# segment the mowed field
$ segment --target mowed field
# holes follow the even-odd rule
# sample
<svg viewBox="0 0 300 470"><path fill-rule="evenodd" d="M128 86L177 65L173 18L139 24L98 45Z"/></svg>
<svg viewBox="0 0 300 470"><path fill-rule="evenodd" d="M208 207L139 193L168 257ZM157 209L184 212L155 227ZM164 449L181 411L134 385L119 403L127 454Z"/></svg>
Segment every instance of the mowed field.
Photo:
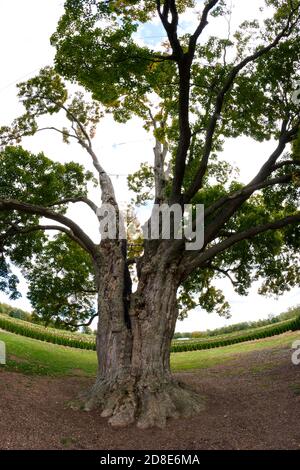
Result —
<svg viewBox="0 0 300 470"><path fill-rule="evenodd" d="M47 343L0 331L0 339L6 343L7 353L7 366L0 366L0 395L1 449L218 449L300 449L300 366L293 365L291 358L293 341L300 339L300 332L287 333L274 337L214 349L171 354L172 368L178 379L187 383L205 397L206 408L200 415L188 419L170 420L165 430L137 430L134 426L124 429L112 429L100 415L99 411L93 412L75 411L70 406L71 401L92 384L97 368L96 354L92 351L81 350Z"/></svg>

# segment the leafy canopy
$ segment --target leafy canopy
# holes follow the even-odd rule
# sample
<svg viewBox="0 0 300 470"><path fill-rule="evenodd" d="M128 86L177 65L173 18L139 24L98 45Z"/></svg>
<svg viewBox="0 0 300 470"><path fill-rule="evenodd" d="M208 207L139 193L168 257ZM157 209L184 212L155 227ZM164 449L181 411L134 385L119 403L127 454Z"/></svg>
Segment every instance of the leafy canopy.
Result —
<svg viewBox="0 0 300 470"><path fill-rule="evenodd" d="M174 2L142 0L65 0L65 11L51 40L56 49L55 70L46 67L35 77L19 85L19 96L25 108L25 113L10 126L1 128L0 137L4 149L0 157L2 197L13 198L49 207L58 200L87 196L87 184L93 177L74 163L62 165L50 161L43 155L34 156L13 145L20 143L23 136L39 133L39 117L64 111L67 119L66 127L56 129L67 143L74 138L86 149L90 149L97 125L104 114L111 113L118 122L126 123L133 115L141 118L145 129L152 133L159 156L165 153L163 181L164 198L171 197L182 137L186 130L180 107L185 86L188 82L189 136L181 189L183 194L191 194L190 203L203 203L208 209L220 199L244 190L237 171L221 157L226 140L244 135L259 141L280 141L284 122L287 130L296 129L278 157L277 166L265 179L280 179L284 184L267 184L249 196L224 222L222 229L206 244L209 248L237 233L295 214L299 208L299 171L300 151L299 106L291 99L300 79L299 2L267 0L265 5L273 10L271 15L246 20L233 32L202 36L196 42L189 75L183 81L178 54L182 52L183 62L188 57L193 32L175 30L176 14L168 16L169 25L162 30L165 37L152 46L140 38L143 32L156 24L159 4L161 15L167 4L176 4L177 15L196 15L195 10L211 5L208 29L216 17L220 21L230 21L230 1L200 2L184 0ZM279 294L299 283L299 225L289 225L276 231L267 231L238 243L219 253L182 282L178 301L182 314L199 304L207 310L227 315L230 308L223 293L216 287L215 278L228 277L237 293L245 295L254 280L263 279L261 292ZM15 225L21 227L38 222L38 216L12 213L3 213L3 253L15 264L22 267L30 283L30 298L42 314L73 321L76 310L83 319L93 306L85 295L92 290L91 265L81 249L63 235L47 240L42 232L21 235L21 243L17 233L10 235L10 242L5 245L5 233ZM146 162L128 180L136 204L144 204L154 200L157 186L157 167ZM199 169L209 146L208 159L200 187L189 193ZM2 288L15 290L16 278L8 274L9 266L4 264L0 268L5 280ZM70 96L63 78L81 86L93 96L90 101L82 91ZM207 215L206 224L210 226L223 215L221 207ZM58 210L64 213L67 206L61 203ZM130 250L142 256L141 248ZM61 304L64 297L68 298L67 306ZM46 276L53 280L46 285ZM75 271L80 262L83 269ZM85 293L80 292L80 286L84 286ZM64 257L60 256L59 243ZM39 278L38 272L46 273ZM209 132L213 124L211 139ZM288 168L283 164L289 160Z"/></svg>

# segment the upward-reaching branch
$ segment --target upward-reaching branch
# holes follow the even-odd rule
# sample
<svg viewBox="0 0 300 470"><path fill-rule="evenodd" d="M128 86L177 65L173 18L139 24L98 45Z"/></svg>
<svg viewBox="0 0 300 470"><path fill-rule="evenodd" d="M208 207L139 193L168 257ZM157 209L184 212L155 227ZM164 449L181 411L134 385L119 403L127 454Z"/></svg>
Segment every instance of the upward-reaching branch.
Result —
<svg viewBox="0 0 300 470"><path fill-rule="evenodd" d="M190 90L191 70L192 58L189 53L184 53L177 34L178 24L179 19L175 0L165 0L163 8L161 6L161 1L157 0L157 9L158 13L169 39L170 44L172 48L173 56L177 63L179 74L179 101L178 105L179 111L179 141L176 156L173 182L171 198L172 202L180 201L181 197L181 188L185 171L185 164L188 150L190 145L191 133L189 119L189 106ZM171 15L171 21L168 20Z"/></svg>
<svg viewBox="0 0 300 470"><path fill-rule="evenodd" d="M189 54L184 54L183 59L178 62L179 78L179 140L176 155L173 182L171 198L172 202L181 202L181 189L184 178L188 151L191 143L191 132L189 116L190 100L191 65L192 63L192 59Z"/></svg>
<svg viewBox="0 0 300 470"><path fill-rule="evenodd" d="M93 149L91 145L87 145L84 141L79 140L79 142L86 150L91 157L93 162L94 167L97 171L99 176L99 181L101 189L102 194L101 195L102 203L110 203L117 207L117 204L113 185L111 180L109 176L100 163L96 154Z"/></svg>
<svg viewBox="0 0 300 470"><path fill-rule="evenodd" d="M176 0L165 0L163 7L162 9L160 0L156 0L157 10L159 16L167 34L169 41L173 51L173 55L176 60L180 59L183 55L183 50L179 41L177 32L178 24L179 16L178 18L178 13L176 5ZM171 20L169 23L169 16L171 16Z"/></svg>
<svg viewBox="0 0 300 470"><path fill-rule="evenodd" d="M244 196L248 196L252 195L255 191L279 184L283 184L288 183L292 180L293 174L291 173L285 175L276 177L272 179L268 179L263 182L246 186L235 192L226 196L225 196L209 206L205 211L205 215L206 217L212 214L216 211L222 207L228 202L239 198Z"/></svg>
<svg viewBox="0 0 300 470"><path fill-rule="evenodd" d="M276 168L276 163L285 150L286 146L291 140L296 138L300 127L300 123L295 127L290 130L286 130L287 123L283 120L279 141L277 147L267 160L253 179L241 190L234 194L218 200L207 209L206 215L209 215L218 209L222 208L211 223L206 228L205 242L208 243L215 238L219 231L229 219L253 193L255 190L279 183L285 183L289 181L292 175L287 175L269 180L268 178Z"/></svg>
<svg viewBox="0 0 300 470"><path fill-rule="evenodd" d="M282 30L270 44L258 50L254 53L244 59L232 69L220 91L217 96L213 113L210 119L206 134L203 155L199 167L193 180L189 188L184 196L184 202L189 202L195 195L202 186L212 148L213 142L218 120L220 118L225 98L228 92L232 87L236 78L241 71L243 69L250 63L255 61L273 49L278 45L282 38L288 36L299 19L299 15L296 20L292 22L293 16L296 10L294 8L290 14L286 24Z"/></svg>
<svg viewBox="0 0 300 470"><path fill-rule="evenodd" d="M88 153L91 156L94 168L95 168L99 176L99 181L102 193L102 203L111 203L117 207L117 205L113 185L111 180L109 176L100 163L99 159L94 151L92 146L92 142L90 137L84 126L75 114L66 106L62 104L62 108L71 121L72 123L72 128L76 136L79 143ZM74 126L75 123L78 128L77 130Z"/></svg>
<svg viewBox="0 0 300 470"><path fill-rule="evenodd" d="M190 38L189 43L189 54L194 55L197 43L198 40L204 29L208 24L208 16L210 11L216 6L219 1L220 0L210 0L206 5L204 9L198 26L194 33Z"/></svg>
<svg viewBox="0 0 300 470"><path fill-rule="evenodd" d="M265 172L265 177L261 179L255 178L247 185L243 189L240 194L233 198L228 197L226 201L220 207L221 209L210 223L206 225L205 236L205 244L206 244L213 240L218 235L219 231L230 218L253 193L257 188L260 189L260 183L263 183L267 178L268 174ZM283 123L281 136L276 148L267 161L272 162L272 166L285 150L287 142L287 136L284 125ZM220 201L216 201L215 206L216 207L221 200ZM210 209L216 209L212 207Z"/></svg>
<svg viewBox="0 0 300 470"><path fill-rule="evenodd" d="M298 223L300 222L300 213L296 213L287 217L251 228L242 232L236 233L225 240L212 246L201 253L193 259L189 259L187 264L187 271L190 272L212 259L218 254L226 250L235 244L243 240L250 239L262 233L266 232L270 230L277 230L291 224Z"/></svg>
<svg viewBox="0 0 300 470"><path fill-rule="evenodd" d="M78 134L73 127L74 134L67 133L65 130L63 131L52 126L53 127L48 127L40 128L36 131L38 132L46 130L52 130L60 133L67 137L76 139L81 146L88 152L92 159L93 165L96 170L98 174L100 186L102 191L102 202L106 203L110 202L116 204L115 195L113 185L109 176L101 165L97 156L93 149L92 144L90 138L88 138L88 142ZM81 202L86 202L95 212L98 206L91 201L86 200Z"/></svg>
<svg viewBox="0 0 300 470"><path fill-rule="evenodd" d="M155 141L155 147L153 148L154 154L154 170L155 192L155 204L158 204L164 201L165 197L166 178L167 178L164 166L166 158L168 151L168 145L166 141L163 144L156 136ZM157 123L153 115L151 110L149 108L149 113L152 124L155 131L157 131Z"/></svg>
<svg viewBox="0 0 300 470"><path fill-rule="evenodd" d="M73 133L69 132L66 130L61 130L55 127L48 127L40 128L36 131L53 130L67 137L76 139L81 146L86 150L92 159L93 165L97 172L99 177L99 181L102 192L102 203L113 203L116 207L116 200L113 185L109 176L100 163L98 158L93 149L91 138L81 122L73 112L69 110L68 106L64 105L59 105L59 103L54 103L63 110L70 121ZM83 201L89 204L94 211L97 210L96 204L85 201Z"/></svg>
<svg viewBox="0 0 300 470"><path fill-rule="evenodd" d="M179 75L179 140L176 155L173 181L171 199L172 202L181 202L181 191L185 173L187 156L191 141L191 132L189 115L190 99L191 65L192 67L197 41L206 25L209 12L212 10L219 0L212 0L207 3L204 9L199 25L194 33L190 38L188 51L184 54L178 39L177 35L178 15L176 9L175 1L165 2L165 8L163 13L159 12L161 19L166 30L172 47L174 56L177 60ZM167 22L169 11L171 11L173 20L171 24ZM173 36L171 33L173 30Z"/></svg>
<svg viewBox="0 0 300 470"><path fill-rule="evenodd" d="M263 181L274 171L274 167L279 157L282 152L279 154L274 152L264 164L261 168L257 174L249 184L250 185L259 183ZM279 141L279 147L285 148L286 144L296 139L300 128L300 119L296 125L290 130L287 129L287 122L283 120L281 131L281 135Z"/></svg>
<svg viewBox="0 0 300 470"><path fill-rule="evenodd" d="M285 175L275 177L256 184L249 184L238 190L225 196L220 198L205 209L204 213L205 223L204 246L206 246L217 237L224 233L223 226L245 201L249 199L250 196L259 190L277 185L282 185L290 183L293 178L293 172ZM185 240L181 240L175 242L170 252L171 254L179 250L183 247ZM272 155L276 154L280 155L280 149L278 146ZM214 214L216 214L210 222L206 220ZM185 258L190 259L190 253L186 253ZM193 231L197 228L193 225Z"/></svg>

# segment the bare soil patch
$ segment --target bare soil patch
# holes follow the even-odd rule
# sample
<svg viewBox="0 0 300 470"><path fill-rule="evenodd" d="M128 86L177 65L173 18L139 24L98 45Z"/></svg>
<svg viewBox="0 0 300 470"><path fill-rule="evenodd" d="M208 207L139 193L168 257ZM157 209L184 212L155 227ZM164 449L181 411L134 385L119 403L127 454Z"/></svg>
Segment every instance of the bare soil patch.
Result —
<svg viewBox="0 0 300 470"><path fill-rule="evenodd" d="M0 370L0 449L7 449L172 449L194 450L211 449L300 449L300 367L291 364L290 351L282 349L271 349L237 356L232 363L201 370L177 374L178 378L191 385L206 398L206 410L191 419L171 420L164 430L156 429L142 431L133 426L121 430L112 429L98 412L73 411L68 404L84 389L92 383L91 379L79 376L58 378L31 376Z"/></svg>

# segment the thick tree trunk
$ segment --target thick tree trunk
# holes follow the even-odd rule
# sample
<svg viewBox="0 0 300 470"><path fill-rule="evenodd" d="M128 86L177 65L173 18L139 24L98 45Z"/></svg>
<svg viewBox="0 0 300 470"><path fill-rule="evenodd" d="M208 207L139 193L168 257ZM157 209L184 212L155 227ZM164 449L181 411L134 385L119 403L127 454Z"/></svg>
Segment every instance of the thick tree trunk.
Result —
<svg viewBox="0 0 300 470"><path fill-rule="evenodd" d="M139 427L164 426L167 418L172 417L188 416L203 409L203 399L175 380L170 371L170 347L177 317L176 296L178 281L176 274L170 267L167 271L155 263L143 269L137 290L131 297L130 306L126 294L126 276L119 275L125 270L121 257L111 255L107 260L105 269L101 266L101 282L99 300L100 314L97 341L97 349L99 364L99 371L95 385L89 392L85 401L85 409L90 410L96 406L102 407L102 416L107 417L112 426L125 426L136 422Z"/></svg>

